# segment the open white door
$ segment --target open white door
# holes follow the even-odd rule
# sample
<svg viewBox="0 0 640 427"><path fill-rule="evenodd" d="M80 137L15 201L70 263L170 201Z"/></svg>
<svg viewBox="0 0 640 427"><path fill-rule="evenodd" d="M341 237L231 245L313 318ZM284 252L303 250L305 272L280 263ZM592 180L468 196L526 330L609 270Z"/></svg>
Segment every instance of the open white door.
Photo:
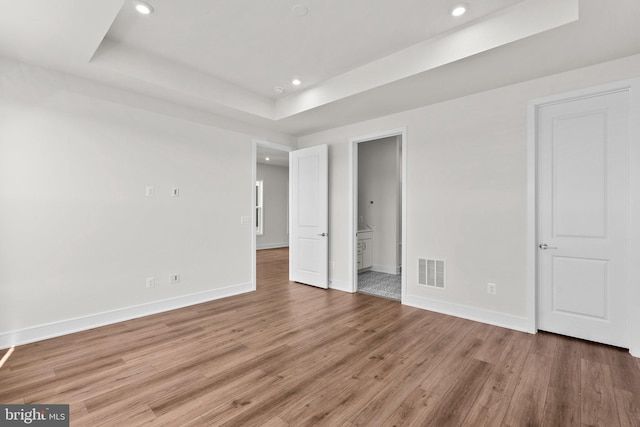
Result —
<svg viewBox="0 0 640 427"><path fill-rule="evenodd" d="M290 280L323 288L328 288L328 148L326 144L305 149L290 152L290 184L291 188L290 197L290 261L289 276Z"/></svg>

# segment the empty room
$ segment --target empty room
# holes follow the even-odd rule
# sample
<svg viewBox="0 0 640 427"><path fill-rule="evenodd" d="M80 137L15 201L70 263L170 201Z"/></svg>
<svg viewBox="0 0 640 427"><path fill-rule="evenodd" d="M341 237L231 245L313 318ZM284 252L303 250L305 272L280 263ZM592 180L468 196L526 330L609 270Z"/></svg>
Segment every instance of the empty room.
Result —
<svg viewBox="0 0 640 427"><path fill-rule="evenodd" d="M640 26L640 2L633 0L180 0L0 0L0 426L440 426L640 426Z"/></svg>

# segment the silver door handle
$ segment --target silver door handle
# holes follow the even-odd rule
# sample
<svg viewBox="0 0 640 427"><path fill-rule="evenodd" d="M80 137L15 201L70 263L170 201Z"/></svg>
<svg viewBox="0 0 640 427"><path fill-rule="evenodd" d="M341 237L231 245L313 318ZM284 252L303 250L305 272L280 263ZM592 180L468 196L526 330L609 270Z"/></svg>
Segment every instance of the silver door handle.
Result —
<svg viewBox="0 0 640 427"><path fill-rule="evenodd" d="M320 234L317 235L323 237L329 236L328 235L328 233L324 233L324 232Z"/></svg>
<svg viewBox="0 0 640 427"><path fill-rule="evenodd" d="M556 247L549 246L545 243L540 243L538 247L543 250L554 249L559 249Z"/></svg>

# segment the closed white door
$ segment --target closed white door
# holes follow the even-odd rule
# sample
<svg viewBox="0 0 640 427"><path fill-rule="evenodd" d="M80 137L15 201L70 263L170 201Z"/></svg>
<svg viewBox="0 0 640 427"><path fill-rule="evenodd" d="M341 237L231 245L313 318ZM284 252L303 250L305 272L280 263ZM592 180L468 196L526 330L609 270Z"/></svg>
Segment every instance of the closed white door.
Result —
<svg viewBox="0 0 640 427"><path fill-rule="evenodd" d="M290 280L323 288L328 288L328 148L327 144L290 152L291 213L290 252Z"/></svg>
<svg viewBox="0 0 640 427"><path fill-rule="evenodd" d="M561 102L539 108L537 117L538 173L538 329L612 345L628 348L630 340L629 291L629 92L620 91Z"/></svg>

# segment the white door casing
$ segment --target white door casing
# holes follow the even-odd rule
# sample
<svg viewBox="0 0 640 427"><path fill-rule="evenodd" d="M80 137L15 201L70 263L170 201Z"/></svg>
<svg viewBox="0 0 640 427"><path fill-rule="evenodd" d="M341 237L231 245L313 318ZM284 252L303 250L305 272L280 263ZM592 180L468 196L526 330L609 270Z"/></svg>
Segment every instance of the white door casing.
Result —
<svg viewBox="0 0 640 427"><path fill-rule="evenodd" d="M401 196L400 216L401 220L401 274L401 303L406 305L407 291L407 225L407 152L407 128L403 127L352 138L349 141L350 174L349 193L351 202L349 214L351 219L349 223L350 246L352 251L351 262L351 274L350 287L344 290L351 292L357 292L358 265L357 234L358 226L357 210L358 202L358 144L379 139L395 136L400 137L400 144Z"/></svg>
<svg viewBox="0 0 640 427"><path fill-rule="evenodd" d="M327 144L290 152L290 183L291 187L290 216L290 280L323 288L328 288L328 151Z"/></svg>
<svg viewBox="0 0 640 427"><path fill-rule="evenodd" d="M257 173L257 156L258 146L265 147L270 149L289 153L293 150L292 147L287 146L260 139L252 139L252 171L251 188L255 189ZM254 228L251 228L251 233L252 273L251 279L252 281L252 290L256 290L256 233ZM256 191L251 191L252 196L251 199L251 224L256 224Z"/></svg>
<svg viewBox="0 0 640 427"><path fill-rule="evenodd" d="M539 329L626 348L630 347L629 261L630 200L629 133L629 90L621 90L602 94L558 102L542 106L537 111L537 156L538 160L537 203L538 316L537 321Z"/></svg>

